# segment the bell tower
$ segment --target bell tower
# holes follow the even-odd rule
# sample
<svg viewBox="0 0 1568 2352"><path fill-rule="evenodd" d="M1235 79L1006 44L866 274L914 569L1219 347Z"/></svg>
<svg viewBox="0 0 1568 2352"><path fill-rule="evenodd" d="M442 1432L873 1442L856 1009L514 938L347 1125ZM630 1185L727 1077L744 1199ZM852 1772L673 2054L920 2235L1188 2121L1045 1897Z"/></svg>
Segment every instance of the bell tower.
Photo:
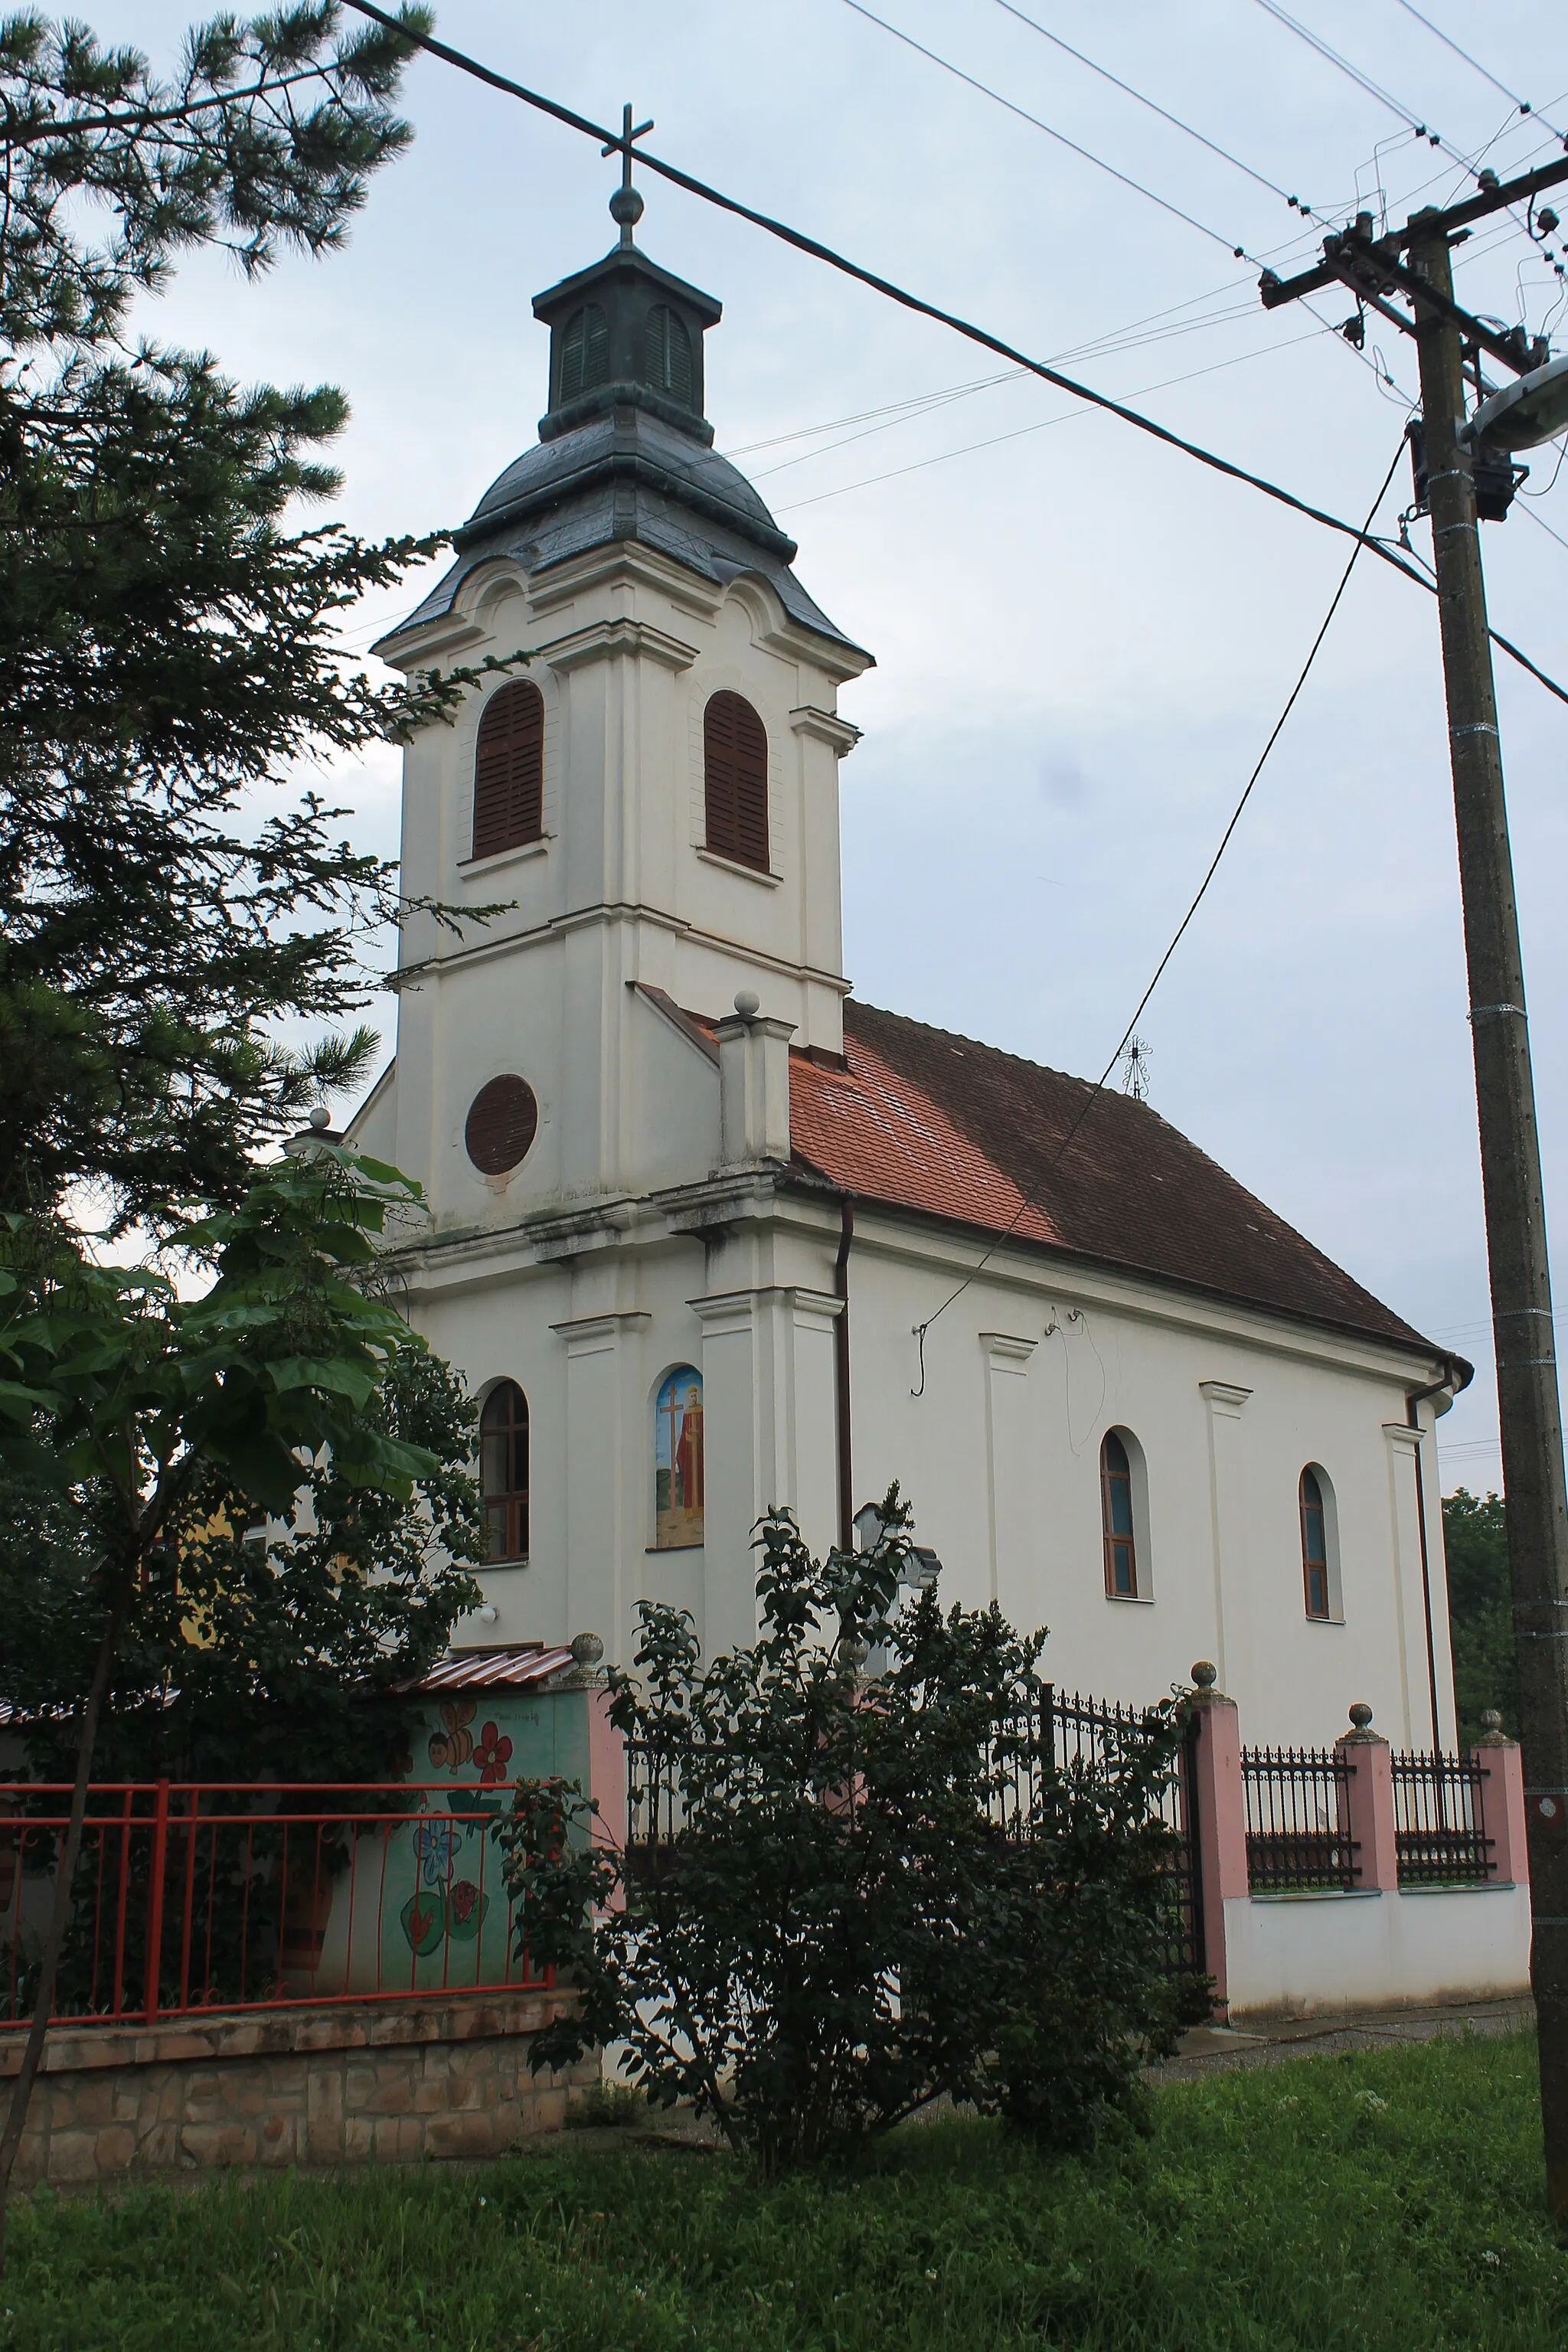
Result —
<svg viewBox="0 0 1568 2352"><path fill-rule="evenodd" d="M537 441L490 485L458 535L447 574L375 650L405 670L527 655L527 665L477 686L455 725L427 728L405 754L402 874L408 897L449 911L414 914L402 939L396 1067L355 1123L357 1138L423 1181L439 1228L481 1227L702 1181L721 1157L715 1083L710 1114L686 1103L648 1029L691 1016L683 1055L703 1052L741 992L800 1048L843 1051L837 766L858 735L837 713L837 690L871 660L823 614L794 573L795 547L736 467L714 451L705 405L704 343L721 305L650 259L633 240L643 198L631 183L628 109L622 183L610 200L619 241L603 258L538 296L533 312L550 331L549 394ZM480 1102L510 1101L510 1129L531 1139L513 1171L486 1169L502 1146L474 1149L468 1123Z"/></svg>

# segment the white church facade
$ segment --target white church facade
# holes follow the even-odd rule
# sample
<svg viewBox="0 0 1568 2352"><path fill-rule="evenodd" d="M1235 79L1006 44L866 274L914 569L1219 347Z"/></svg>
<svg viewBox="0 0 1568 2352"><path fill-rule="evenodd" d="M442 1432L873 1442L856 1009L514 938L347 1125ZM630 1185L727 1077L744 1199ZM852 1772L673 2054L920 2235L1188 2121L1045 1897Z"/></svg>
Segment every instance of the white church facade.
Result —
<svg viewBox="0 0 1568 2352"><path fill-rule="evenodd" d="M819 611L793 572L795 550L703 422L703 340L720 306L641 254L624 205L621 247L534 304L552 336L550 404L538 440L481 499L446 578L377 650L405 670L530 654L471 694L459 724L424 731L405 753L402 870L409 898L502 911L450 930L420 915L405 929L395 1057L351 1125L349 1139L420 1180L430 1219L396 1249L408 1314L479 1400L489 1539L485 1612L457 1641L555 1643L589 1630L626 1661L642 1595L689 1609L709 1652L746 1641L755 1630L753 1522L772 1504L792 1507L814 1550L846 1537L854 1510L900 1480L947 1596L1050 1628L1042 1670L1065 1685L1147 1701L1211 1658L1254 1740L1323 1743L1362 1699L1395 1748L1455 1745L1435 1425L1469 1370L1421 1338L1141 1102L858 1003L843 973L837 766L858 739L837 701L871 659Z"/></svg>

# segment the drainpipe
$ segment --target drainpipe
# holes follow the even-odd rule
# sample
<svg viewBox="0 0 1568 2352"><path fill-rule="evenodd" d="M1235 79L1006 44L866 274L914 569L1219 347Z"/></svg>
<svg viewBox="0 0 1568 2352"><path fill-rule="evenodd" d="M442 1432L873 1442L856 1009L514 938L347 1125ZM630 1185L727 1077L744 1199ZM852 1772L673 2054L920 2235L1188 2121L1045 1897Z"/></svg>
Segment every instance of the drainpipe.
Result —
<svg viewBox="0 0 1568 2352"><path fill-rule="evenodd" d="M1434 1621L1423 1462L1420 1445L1413 1449L1414 1457L1432 1733L1432 1748L1435 1756L1441 1751L1441 1741L1436 1666ZM1406 1394L1407 1423L1411 1428L1420 1430L1419 1404L1454 1384L1455 1367L1449 1362L1443 1379Z"/></svg>
<svg viewBox="0 0 1568 2352"><path fill-rule="evenodd" d="M842 1306L835 1322L837 1453L839 1549L853 1551L852 1433L850 1381L850 1346L847 1275L848 1262L854 1234L854 1212L848 1194L841 1199L841 1229L835 1270L835 1292Z"/></svg>

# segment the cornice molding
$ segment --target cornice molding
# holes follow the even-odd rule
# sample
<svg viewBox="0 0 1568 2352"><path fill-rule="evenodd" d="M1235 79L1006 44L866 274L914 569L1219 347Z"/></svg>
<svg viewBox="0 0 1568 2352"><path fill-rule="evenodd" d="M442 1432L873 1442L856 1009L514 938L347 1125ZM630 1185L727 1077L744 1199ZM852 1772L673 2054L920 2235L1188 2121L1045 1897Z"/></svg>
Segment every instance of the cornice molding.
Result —
<svg viewBox="0 0 1568 2352"><path fill-rule="evenodd" d="M596 661L620 656L650 660L676 674L689 667L698 659L698 650L650 624L622 616L596 621L537 648L537 656L561 676Z"/></svg>

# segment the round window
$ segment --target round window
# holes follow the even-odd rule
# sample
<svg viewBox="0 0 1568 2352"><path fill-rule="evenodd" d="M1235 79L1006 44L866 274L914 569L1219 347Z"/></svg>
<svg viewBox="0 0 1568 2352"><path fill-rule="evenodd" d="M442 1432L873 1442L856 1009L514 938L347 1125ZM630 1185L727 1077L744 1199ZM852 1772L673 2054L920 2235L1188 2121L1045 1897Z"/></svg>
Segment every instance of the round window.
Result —
<svg viewBox="0 0 1568 2352"><path fill-rule="evenodd" d="M484 1175L506 1174L521 1163L532 1144L538 1127L538 1105L532 1090L522 1077L509 1073L490 1080L473 1099L465 1125L465 1144L470 1160Z"/></svg>

